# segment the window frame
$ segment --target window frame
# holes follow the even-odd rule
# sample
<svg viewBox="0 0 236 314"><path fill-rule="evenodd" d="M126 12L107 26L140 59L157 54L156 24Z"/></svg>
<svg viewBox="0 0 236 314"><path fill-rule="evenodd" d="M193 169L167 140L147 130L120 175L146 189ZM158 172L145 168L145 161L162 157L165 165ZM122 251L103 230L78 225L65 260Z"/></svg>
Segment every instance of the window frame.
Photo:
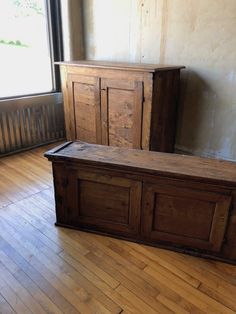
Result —
<svg viewBox="0 0 236 314"><path fill-rule="evenodd" d="M54 76L54 86L55 92L59 92L61 91L61 87L60 72L59 66L55 65L54 62L64 61L63 40L62 20L61 13L61 0L46 0L49 20L50 26L49 24L50 32L52 34L49 34L51 43L50 46L53 50L52 55L52 72Z"/></svg>

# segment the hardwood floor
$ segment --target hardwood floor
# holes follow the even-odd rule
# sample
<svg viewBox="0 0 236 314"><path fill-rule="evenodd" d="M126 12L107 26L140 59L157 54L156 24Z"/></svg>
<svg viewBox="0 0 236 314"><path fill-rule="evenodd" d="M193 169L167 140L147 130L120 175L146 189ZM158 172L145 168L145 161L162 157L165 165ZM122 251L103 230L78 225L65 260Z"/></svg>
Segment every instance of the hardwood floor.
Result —
<svg viewBox="0 0 236 314"><path fill-rule="evenodd" d="M0 171L1 175L0 188L0 313L20 313L24 314L53 313L145 313L236 313L236 267L217 262L209 261L155 248L78 231L54 227L55 218L52 182L51 165L42 155L50 147L43 147L31 151L0 159Z"/></svg>

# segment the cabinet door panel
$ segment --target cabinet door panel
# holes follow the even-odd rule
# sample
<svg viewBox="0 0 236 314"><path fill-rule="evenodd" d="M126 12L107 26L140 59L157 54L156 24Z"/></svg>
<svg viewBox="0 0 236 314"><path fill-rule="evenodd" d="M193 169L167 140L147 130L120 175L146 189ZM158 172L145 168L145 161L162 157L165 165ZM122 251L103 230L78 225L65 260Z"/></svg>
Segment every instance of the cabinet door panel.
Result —
<svg viewBox="0 0 236 314"><path fill-rule="evenodd" d="M134 109L133 100L133 91L124 90L116 89L109 89L109 99L108 118L109 122L108 126L109 140L109 145L114 146L123 146L131 148L133 147L133 123L132 118Z"/></svg>
<svg viewBox="0 0 236 314"><path fill-rule="evenodd" d="M144 198L142 212L143 217L142 224L142 233L145 238L154 242L166 242L173 245L180 245L188 247L197 248L219 252L223 242L225 229L226 227L231 200L230 196L204 191L198 191L185 188L180 188L168 186L161 186L150 184L146 184L144 188Z"/></svg>
<svg viewBox="0 0 236 314"><path fill-rule="evenodd" d="M92 171L86 171L71 169L68 176L69 180L67 190L67 194L72 195L68 202L67 217L67 224L77 227L105 232L110 232L111 234L124 235L137 235L139 231L140 212L141 202L141 182L120 177L115 177L108 174L98 174Z"/></svg>
<svg viewBox="0 0 236 314"><path fill-rule="evenodd" d="M75 134L75 138L89 143L101 143L101 133L100 110L100 82L99 78L79 75L69 74L68 77L68 86L69 102L73 104L74 116Z"/></svg>
<svg viewBox="0 0 236 314"><path fill-rule="evenodd" d="M102 87L102 143L106 145L135 148L141 149L142 125L142 114L143 92L143 83L139 81L127 81L102 79L101 83Z"/></svg>

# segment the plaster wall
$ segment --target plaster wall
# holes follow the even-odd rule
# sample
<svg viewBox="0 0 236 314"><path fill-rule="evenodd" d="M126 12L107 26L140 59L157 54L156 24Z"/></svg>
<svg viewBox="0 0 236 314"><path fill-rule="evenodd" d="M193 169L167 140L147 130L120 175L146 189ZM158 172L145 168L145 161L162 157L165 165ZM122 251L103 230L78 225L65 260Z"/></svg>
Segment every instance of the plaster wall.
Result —
<svg viewBox="0 0 236 314"><path fill-rule="evenodd" d="M66 61L84 59L84 45L83 20L82 15L83 17L83 11L82 7L83 3L83 0L60 0L61 8L62 29L63 37L63 48L64 60Z"/></svg>
<svg viewBox="0 0 236 314"><path fill-rule="evenodd" d="M236 24L236 0L230 0L85 0L83 8L86 59L172 64L184 65L188 68L182 72L181 96L179 110L176 145L177 150L198 155L215 157L236 160Z"/></svg>

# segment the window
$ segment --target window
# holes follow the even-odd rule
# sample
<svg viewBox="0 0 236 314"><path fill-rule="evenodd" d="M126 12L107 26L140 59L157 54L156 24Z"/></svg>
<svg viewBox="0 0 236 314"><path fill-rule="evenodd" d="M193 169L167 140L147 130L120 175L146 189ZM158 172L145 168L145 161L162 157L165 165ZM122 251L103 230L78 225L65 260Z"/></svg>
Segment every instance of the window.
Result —
<svg viewBox="0 0 236 314"><path fill-rule="evenodd" d="M56 9L58 9L58 1L34 0L1 0L0 3L0 98L7 98L19 96L46 93L55 91L56 87L55 76L53 63L57 48L54 43L59 41L53 38L55 29Z"/></svg>

